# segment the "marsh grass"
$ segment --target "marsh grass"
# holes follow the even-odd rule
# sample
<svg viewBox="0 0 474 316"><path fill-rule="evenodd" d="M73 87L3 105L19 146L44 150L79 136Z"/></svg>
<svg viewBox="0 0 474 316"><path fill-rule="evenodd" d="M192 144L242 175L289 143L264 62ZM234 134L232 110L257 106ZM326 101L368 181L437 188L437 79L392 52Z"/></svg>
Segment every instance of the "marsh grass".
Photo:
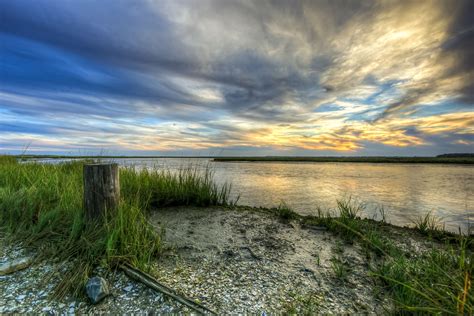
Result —
<svg viewBox="0 0 474 316"><path fill-rule="evenodd" d="M471 287L472 267L473 255L468 253L467 239L461 237L459 247L447 246L445 250L432 249L415 256L391 256L384 262L373 270L373 275L383 282L383 287L391 294L396 307L399 312L405 312L472 315L474 311L474 299Z"/></svg>
<svg viewBox="0 0 474 316"><path fill-rule="evenodd" d="M346 281L348 277L350 270L347 263L344 260L341 256L335 256L331 258L331 267L334 273L335 277L342 281Z"/></svg>
<svg viewBox="0 0 474 316"><path fill-rule="evenodd" d="M156 207L160 207L178 205L193 205L197 206L224 205L232 204L230 197L231 187L228 183L218 187L214 180L214 175L211 169L207 165L202 171L197 167L190 166L179 169L175 173L168 170L160 170L156 168L150 169L137 169L133 167L127 167L122 169L120 174L122 187L121 188L123 195L131 198L138 205L145 209Z"/></svg>
<svg viewBox="0 0 474 316"><path fill-rule="evenodd" d="M451 163L472 164L474 163L474 157L429 157L378 157L374 156L370 157L306 157L293 157L277 156L271 157L215 157L213 161L226 162L246 161L251 162L310 162L321 163L326 162L371 163L440 163L447 164Z"/></svg>
<svg viewBox="0 0 474 316"><path fill-rule="evenodd" d="M398 246L387 231L388 226L385 222L385 212L382 213L382 222L366 219L362 219L358 216L363 212L364 206L351 199L337 202L338 207L335 213L319 211L317 216L300 216L300 220L306 225L316 225L325 227L348 243L359 243L370 261L370 274L377 281L379 292L386 293L392 298L395 314L437 314L470 315L474 314L474 297L472 289L472 277L474 257L473 252L474 244L472 236L456 235L446 232L442 229L441 220L430 213L418 219L415 229L407 234L414 234L418 233L428 241L432 240L431 246L428 245L426 249L415 252L410 248L406 249ZM335 276L342 280L346 279L348 271L339 257L332 257L331 266Z"/></svg>
<svg viewBox="0 0 474 316"><path fill-rule="evenodd" d="M442 226L442 222L441 219L435 216L430 212L429 212L423 216L420 216L411 221L412 222L417 230L424 234L428 234L437 232L437 231L441 230Z"/></svg>
<svg viewBox="0 0 474 316"><path fill-rule="evenodd" d="M273 209L271 209L276 216L285 221L287 221L298 218L298 214L293 210L292 210L290 206L283 201L282 201L278 207Z"/></svg>
<svg viewBox="0 0 474 316"><path fill-rule="evenodd" d="M157 207L175 205L230 205L230 186L226 185L219 187L213 180L213 173L208 169L200 171L196 168L185 168L176 173L155 170L136 170L132 168L120 168L121 188L121 204L116 212L104 217L103 221L95 223L86 223L82 207L83 189L82 173L84 161L75 161L56 164L20 163L10 156L0 156L0 231L4 238L12 242L21 242L24 246L36 251L40 257L74 262L74 267L65 273L63 280L56 289L56 294L60 296L70 292L76 295L82 294L83 284L94 267L100 265L111 268L121 263L126 262L144 269L152 258L160 253L163 246L162 239L147 221L147 211Z"/></svg>
<svg viewBox="0 0 474 316"><path fill-rule="evenodd" d="M283 305L282 311L284 315L315 315L320 313L320 307L325 298L322 294L318 293L304 293L306 294L288 293L292 300Z"/></svg>
<svg viewBox="0 0 474 316"><path fill-rule="evenodd" d="M356 201L351 197L349 197L349 198L341 200L337 200L337 209L339 213L339 216L342 220L347 221L353 220L359 217L361 217L360 216L364 209L364 205L363 204Z"/></svg>

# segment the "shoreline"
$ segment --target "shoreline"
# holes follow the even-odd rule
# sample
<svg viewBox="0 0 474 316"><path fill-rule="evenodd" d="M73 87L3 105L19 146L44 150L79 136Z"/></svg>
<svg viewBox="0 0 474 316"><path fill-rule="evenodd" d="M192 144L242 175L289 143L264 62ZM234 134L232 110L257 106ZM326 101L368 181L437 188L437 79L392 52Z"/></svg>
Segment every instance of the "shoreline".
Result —
<svg viewBox="0 0 474 316"><path fill-rule="evenodd" d="M395 307L390 292L379 278L372 276L375 267L389 258L366 245L356 234L346 235L347 231L343 231L322 222L317 217L299 215L289 210L231 206L215 207L170 207L153 210L150 214L149 221L157 232L164 235L164 249L160 256L150 264L150 271L159 281L180 293L220 313L238 312L247 313L273 313L277 312L298 313L382 313ZM161 312L188 313L186 307L125 277L121 271L115 271L99 266L95 268L93 274L106 278L111 285L113 295L96 305L92 305L83 297L75 298L69 295L61 299L52 299L55 282L59 282L60 271L72 265L74 261L56 262L47 259L36 263L31 268L1 277L0 294L0 312L97 313ZM447 232L422 232L416 228L402 227L367 219L354 218L352 222L383 233L384 237L403 252L421 256L432 251L449 251L450 242L455 242L457 235ZM53 276L46 286L38 286L39 280L47 279L49 274ZM24 252L20 249L15 252L20 255Z"/></svg>
<svg viewBox="0 0 474 316"><path fill-rule="evenodd" d="M241 162L264 163L276 162L283 163L301 162L316 163L367 163L408 164L452 164L469 165L474 164L474 157L447 158L425 157L219 157L212 160L216 162Z"/></svg>
<svg viewBox="0 0 474 316"><path fill-rule="evenodd" d="M474 164L474 157L470 156L466 157L419 157L375 156L343 157L342 156L314 157L275 156L255 157L229 157L207 156L128 156L106 155L89 155L79 156L73 155L69 156L65 155L12 155L12 157L26 160L33 159L210 159L216 162L300 162L323 163L328 163L332 162L339 163L387 163L392 164L396 163L405 164L454 164L469 165Z"/></svg>

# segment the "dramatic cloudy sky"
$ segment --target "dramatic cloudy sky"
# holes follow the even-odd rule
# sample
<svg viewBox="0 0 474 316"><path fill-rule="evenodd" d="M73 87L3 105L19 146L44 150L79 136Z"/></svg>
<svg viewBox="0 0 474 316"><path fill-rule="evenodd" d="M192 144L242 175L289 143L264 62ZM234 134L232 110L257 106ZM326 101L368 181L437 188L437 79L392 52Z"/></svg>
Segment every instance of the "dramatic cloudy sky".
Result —
<svg viewBox="0 0 474 316"><path fill-rule="evenodd" d="M474 152L474 0L418 1L294 1L254 1L198 0L181 1L121 0L0 0L0 152L16 153L26 147L32 153L81 153L259 155L430 155L448 152Z"/></svg>

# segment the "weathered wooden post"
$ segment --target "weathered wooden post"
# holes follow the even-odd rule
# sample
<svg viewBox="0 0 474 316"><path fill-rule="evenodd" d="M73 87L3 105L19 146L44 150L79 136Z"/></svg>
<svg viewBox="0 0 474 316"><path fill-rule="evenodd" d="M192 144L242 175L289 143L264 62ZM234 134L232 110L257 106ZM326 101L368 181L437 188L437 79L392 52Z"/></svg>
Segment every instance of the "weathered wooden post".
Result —
<svg viewBox="0 0 474 316"><path fill-rule="evenodd" d="M84 185L84 208L87 219L98 219L104 216L107 211L115 211L119 205L120 195L119 170L118 164L114 163L109 164L101 163L96 164L88 164L84 165L83 173Z"/></svg>

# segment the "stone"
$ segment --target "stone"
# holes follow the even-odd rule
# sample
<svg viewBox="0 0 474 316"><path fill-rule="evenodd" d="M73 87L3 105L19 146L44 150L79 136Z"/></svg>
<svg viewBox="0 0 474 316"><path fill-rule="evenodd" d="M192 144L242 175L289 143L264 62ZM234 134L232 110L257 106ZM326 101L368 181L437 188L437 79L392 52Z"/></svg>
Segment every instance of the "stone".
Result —
<svg viewBox="0 0 474 316"><path fill-rule="evenodd" d="M26 295L18 295L16 298L16 300L21 302L22 301L26 298Z"/></svg>
<svg viewBox="0 0 474 316"><path fill-rule="evenodd" d="M42 307L42 312L43 312L47 313L52 311L52 308L50 307L44 307L43 309Z"/></svg>
<svg viewBox="0 0 474 316"><path fill-rule="evenodd" d="M110 294L109 288L107 282L104 278L95 276L89 279L86 285L86 291L87 295L93 304L97 304L98 303L103 299Z"/></svg>

